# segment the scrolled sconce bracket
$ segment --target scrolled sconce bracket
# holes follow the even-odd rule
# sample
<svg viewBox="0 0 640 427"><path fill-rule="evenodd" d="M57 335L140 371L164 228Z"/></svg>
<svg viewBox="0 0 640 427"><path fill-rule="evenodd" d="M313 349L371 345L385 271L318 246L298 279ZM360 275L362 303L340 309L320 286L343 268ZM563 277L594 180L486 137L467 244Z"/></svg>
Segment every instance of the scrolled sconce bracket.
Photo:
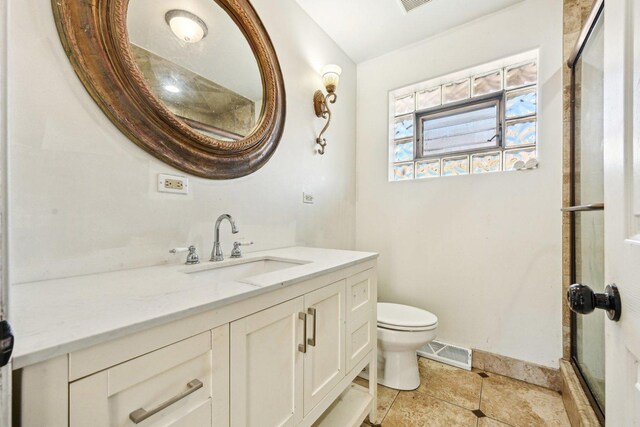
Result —
<svg viewBox="0 0 640 427"><path fill-rule="evenodd" d="M321 155L325 154L326 140L323 136L327 130L330 124L332 114L328 104L331 103L331 104L335 103L337 99L337 95L333 92L328 93L326 96L318 89L314 94L314 109L317 117L327 119L326 123L315 142L319 145L318 152Z"/></svg>

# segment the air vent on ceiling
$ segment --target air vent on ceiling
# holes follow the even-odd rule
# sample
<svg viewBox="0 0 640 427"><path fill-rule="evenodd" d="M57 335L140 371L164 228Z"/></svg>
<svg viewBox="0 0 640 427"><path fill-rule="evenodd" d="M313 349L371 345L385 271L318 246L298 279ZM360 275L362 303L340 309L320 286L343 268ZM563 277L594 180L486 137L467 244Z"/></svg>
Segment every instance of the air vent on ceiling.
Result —
<svg viewBox="0 0 640 427"><path fill-rule="evenodd" d="M400 2L402 6L406 12L409 12L414 9L425 4L429 3L431 0L400 0Z"/></svg>

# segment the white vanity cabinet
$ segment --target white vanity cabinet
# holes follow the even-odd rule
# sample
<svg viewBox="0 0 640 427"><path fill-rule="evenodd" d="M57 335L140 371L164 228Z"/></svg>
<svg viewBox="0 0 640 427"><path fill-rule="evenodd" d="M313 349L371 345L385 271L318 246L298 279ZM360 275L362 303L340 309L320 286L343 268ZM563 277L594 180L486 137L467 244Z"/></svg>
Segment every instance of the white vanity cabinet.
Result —
<svg viewBox="0 0 640 427"><path fill-rule="evenodd" d="M282 426L296 426L345 376L345 279L297 298L231 323L231 427Z"/></svg>
<svg viewBox="0 0 640 427"><path fill-rule="evenodd" d="M107 340L22 368L15 395L18 399L19 421L15 426L82 427L140 426L239 427L303 426L358 427L367 414L376 419L376 268L374 258L340 268L335 268L289 285L277 286L248 298L241 298L212 310L205 310L115 339ZM368 390L351 383L366 366L375 375Z"/></svg>
<svg viewBox="0 0 640 427"><path fill-rule="evenodd" d="M304 410L305 416L334 388L345 375L345 303L346 281L344 280L304 295L308 334L306 352L304 356Z"/></svg>
<svg viewBox="0 0 640 427"><path fill-rule="evenodd" d="M268 426L296 426L303 418L303 401L301 392L303 381L303 354L297 350L302 339L304 323L300 318L303 310L303 296L236 321L231 324L231 427Z"/></svg>

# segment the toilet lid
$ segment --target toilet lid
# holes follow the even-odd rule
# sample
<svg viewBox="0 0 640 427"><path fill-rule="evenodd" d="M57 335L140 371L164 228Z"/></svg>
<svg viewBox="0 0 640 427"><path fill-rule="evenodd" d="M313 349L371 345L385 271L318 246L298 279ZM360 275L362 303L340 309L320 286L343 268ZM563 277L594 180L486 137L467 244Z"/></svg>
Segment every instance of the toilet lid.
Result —
<svg viewBox="0 0 640 427"><path fill-rule="evenodd" d="M407 327L427 327L437 324L438 318L433 314L427 311L415 307L398 304L388 303L377 303L377 309L378 313L377 315L378 323L385 325Z"/></svg>

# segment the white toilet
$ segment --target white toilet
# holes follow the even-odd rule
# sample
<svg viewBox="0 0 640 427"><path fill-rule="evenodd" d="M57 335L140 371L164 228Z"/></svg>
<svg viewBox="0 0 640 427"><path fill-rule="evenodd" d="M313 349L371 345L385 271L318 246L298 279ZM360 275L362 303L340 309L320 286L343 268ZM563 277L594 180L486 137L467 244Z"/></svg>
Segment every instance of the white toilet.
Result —
<svg viewBox="0 0 640 427"><path fill-rule="evenodd" d="M438 324L438 318L432 313L415 307L389 303L377 303L378 369L378 383L391 388L401 390L415 390L420 384L420 379L416 351L423 346L436 338L436 331Z"/></svg>

